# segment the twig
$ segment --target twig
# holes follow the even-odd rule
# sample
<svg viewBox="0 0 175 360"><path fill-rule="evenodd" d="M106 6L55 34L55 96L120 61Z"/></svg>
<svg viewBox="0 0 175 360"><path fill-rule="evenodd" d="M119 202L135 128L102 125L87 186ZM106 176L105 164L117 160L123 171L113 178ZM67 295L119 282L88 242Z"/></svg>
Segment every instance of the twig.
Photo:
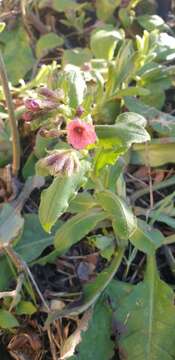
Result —
<svg viewBox="0 0 175 360"><path fill-rule="evenodd" d="M0 53L0 76L2 83L2 85L6 102L8 111L9 119L12 135L13 158L12 170L13 176L17 176L19 168L20 168L20 146L19 135L15 117L14 109L11 95L9 87L7 75L5 66L1 52Z"/></svg>

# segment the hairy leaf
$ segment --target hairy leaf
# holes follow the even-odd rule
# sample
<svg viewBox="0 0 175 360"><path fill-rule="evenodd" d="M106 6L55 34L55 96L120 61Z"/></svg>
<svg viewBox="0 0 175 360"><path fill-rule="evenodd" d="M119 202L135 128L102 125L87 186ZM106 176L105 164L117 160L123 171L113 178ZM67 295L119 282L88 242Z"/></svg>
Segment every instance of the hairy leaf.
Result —
<svg viewBox="0 0 175 360"><path fill-rule="evenodd" d="M138 249L143 252L150 255L154 255L156 249L160 247L164 242L165 239L163 235L159 230L150 228L144 221L138 220L138 225L136 230L132 235L131 233L130 239L131 243Z"/></svg>
<svg viewBox="0 0 175 360"><path fill-rule="evenodd" d="M69 177L65 175L56 177L53 182L47 189L42 192L41 196L41 200L39 210L39 216L41 224L46 232L50 232L51 229L59 217L65 212L69 205L69 203L76 194L78 190L83 184L86 180L85 175L89 168L89 163L86 161L82 161L80 170L76 173Z"/></svg>
<svg viewBox="0 0 175 360"><path fill-rule="evenodd" d="M94 309L93 316L89 323L89 326L86 332L82 334L82 340L79 346L78 345L76 360L106 360L111 359L114 353L114 343L111 339L112 328L111 323L112 325L112 313L105 299L100 299L96 305Z"/></svg>
<svg viewBox="0 0 175 360"><path fill-rule="evenodd" d="M57 232L55 236L54 242L55 248L56 248L59 255L63 253L68 250L71 246L79 241L86 235L91 231L92 231L97 224L99 222L105 219L106 217L106 213L104 212L90 209L74 216L69 220L65 222L62 226Z"/></svg>
<svg viewBox="0 0 175 360"><path fill-rule="evenodd" d="M123 299L122 303L118 306L114 317L119 321L125 325L125 332L121 337L119 345L122 350L126 353L128 360L138 359L141 360L161 360L174 359L175 355L175 350L174 346L175 338L174 328L175 324L175 311L173 290L160 279L156 266L155 259L154 257L148 257L147 269L144 281L135 286L129 295Z"/></svg>
<svg viewBox="0 0 175 360"><path fill-rule="evenodd" d="M137 227L136 219L128 205L125 202L122 198L112 192L108 190L100 192L99 191L96 196L99 203L105 211L107 211L112 221L114 231L116 235L119 239L123 239L128 240L128 239L135 231Z"/></svg>

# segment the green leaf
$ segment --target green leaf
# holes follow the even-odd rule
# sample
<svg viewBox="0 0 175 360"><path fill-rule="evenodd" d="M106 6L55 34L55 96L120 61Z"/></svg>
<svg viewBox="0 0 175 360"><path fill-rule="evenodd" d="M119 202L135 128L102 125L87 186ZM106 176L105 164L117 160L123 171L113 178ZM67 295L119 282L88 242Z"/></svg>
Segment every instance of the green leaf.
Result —
<svg viewBox="0 0 175 360"><path fill-rule="evenodd" d="M39 221L38 215L34 214L26 214L25 217L25 221L24 228L22 236L20 240L17 244L15 248L15 250L20 256L24 261L29 262L33 261L35 259L40 256L40 255L46 247L52 244L53 244L54 234L50 235L47 234L42 228Z"/></svg>
<svg viewBox="0 0 175 360"><path fill-rule="evenodd" d="M109 21L113 18L113 14L115 10L120 4L121 0L110 0L112 1L106 0L96 0L96 7L97 15L98 19L99 19L105 22Z"/></svg>
<svg viewBox="0 0 175 360"><path fill-rule="evenodd" d="M16 314L19 315L30 315L30 316L36 312L37 310L35 306L29 301L25 301L23 300L19 302L16 308Z"/></svg>
<svg viewBox="0 0 175 360"><path fill-rule="evenodd" d="M7 259L7 256L3 255L0 258L0 266L1 272L3 275L4 276L0 276L0 291L7 291L8 287L9 289L11 279L14 275L13 271L12 273L12 268L11 268Z"/></svg>
<svg viewBox="0 0 175 360"><path fill-rule="evenodd" d="M139 219L137 228L135 232L130 236L130 240L133 245L138 249L143 252L149 255L154 255L155 252L157 248L158 248L164 243L165 239L163 235L159 230L150 228L144 221L140 220Z"/></svg>
<svg viewBox="0 0 175 360"><path fill-rule="evenodd" d="M76 108L82 103L87 89L85 80L82 74L82 73L78 67L71 65L67 65L64 72L60 75L58 83L58 86L64 90L65 94L68 98L70 107Z"/></svg>
<svg viewBox="0 0 175 360"><path fill-rule="evenodd" d="M91 53L90 49L86 48L76 48L72 49L67 49L65 50L62 58L62 62L63 66L70 64L75 65L80 67L85 63L90 61L92 57L92 53Z"/></svg>
<svg viewBox="0 0 175 360"><path fill-rule="evenodd" d="M77 349L77 357L76 355L77 360L104 360L111 359L114 354L114 343L111 339L112 327L111 328L112 318L112 312L105 299L100 299L96 305L94 309L92 318L90 321L87 331L81 334L82 339L80 344Z"/></svg>
<svg viewBox="0 0 175 360"><path fill-rule="evenodd" d="M90 42L90 46L93 53L96 58L100 58L108 60L112 60L116 46L118 41L122 39L121 33L119 31L115 30L113 26L107 25L101 29L99 28L92 32Z"/></svg>
<svg viewBox="0 0 175 360"><path fill-rule="evenodd" d="M88 211L78 214L74 216L63 224L62 226L57 232L55 236L54 242L55 248L56 248L59 255L67 251L71 246L79 241L86 235L95 228L95 226L99 223L97 222L103 221L106 217L106 213L104 212L99 211L90 209Z"/></svg>
<svg viewBox="0 0 175 360"><path fill-rule="evenodd" d="M150 137L148 133L145 129L146 124L146 120L142 116L135 113L130 112L126 112L119 115L116 121L115 125L96 125L96 131L99 138L102 141L108 142L109 148L118 143L128 148L134 143L141 143L150 140Z"/></svg>
<svg viewBox="0 0 175 360"><path fill-rule="evenodd" d="M2 209L0 213L0 243L2 247L9 244L11 242L19 236L24 224L24 220L20 214L15 208L8 204L4 204Z"/></svg>
<svg viewBox="0 0 175 360"><path fill-rule="evenodd" d="M84 192L77 194L76 198L71 201L69 207L67 211L71 213L78 213L83 212L96 206L95 200L89 192Z"/></svg>
<svg viewBox="0 0 175 360"><path fill-rule="evenodd" d="M88 238L88 240L100 250L100 255L107 260L110 261L111 258L114 253L115 244L114 241L114 237L112 236L105 236L98 234L100 235L95 235Z"/></svg>
<svg viewBox="0 0 175 360"><path fill-rule="evenodd" d="M147 147L147 151L149 154L149 165L152 167L156 167L164 165L168 163L175 163L174 150L175 152L175 138L168 138L166 141L163 137L162 139L157 139L153 140L149 143ZM144 144L135 144L132 149L130 161L131 164L138 165L143 164L144 166L147 161L147 156L145 146Z"/></svg>
<svg viewBox="0 0 175 360"><path fill-rule="evenodd" d="M6 25L5 22L0 22L0 33L3 31Z"/></svg>
<svg viewBox="0 0 175 360"><path fill-rule="evenodd" d="M67 175L57 177L54 179L52 184L47 189L42 192L41 196L41 200L39 210L39 215L40 221L43 227L46 232L50 232L52 227L60 216L65 212L68 207L71 200L75 197L78 190L86 181L85 174L89 170L90 164L86 161L82 161L80 170L76 173L74 173L71 177L65 176Z"/></svg>
<svg viewBox="0 0 175 360"><path fill-rule="evenodd" d="M5 329L10 329L16 327L20 326L19 325L19 324L15 317L9 312L3 309L0 309L0 328Z"/></svg>
<svg viewBox="0 0 175 360"><path fill-rule="evenodd" d="M129 111L134 111L143 116L148 120L148 123L154 130L162 135L169 136L174 136L175 134L175 125L174 116L156 109L156 108L143 104L143 102L139 101L139 100L132 97L126 97L125 99L125 103Z"/></svg>
<svg viewBox="0 0 175 360"><path fill-rule="evenodd" d="M76 10L79 6L75 0L52 0L52 8L57 11L60 12L65 12L67 10L72 10L70 9Z"/></svg>
<svg viewBox="0 0 175 360"><path fill-rule="evenodd" d="M111 149L107 149L103 148L107 146L111 146L111 142L105 141L101 142L101 140L99 144L103 145L104 147L103 147L97 151L99 152L97 152L94 160L96 173L98 174L99 170L103 168L107 165L114 165L117 160L126 150L126 148L121 146L116 146L116 150L115 148ZM115 146L117 142L116 140L115 144Z"/></svg>
<svg viewBox="0 0 175 360"><path fill-rule="evenodd" d="M31 70L34 63L34 59L32 51L29 45L29 40L26 32L23 27L17 27L17 28L9 31L5 31L0 34L0 39L4 44L5 47L3 55L7 70L9 80L14 84L17 84L20 79L24 78L25 75Z"/></svg>
<svg viewBox="0 0 175 360"><path fill-rule="evenodd" d="M128 82L133 78L131 77L135 75L135 67L136 67L135 63L138 55L137 54L134 50L133 43L131 40L125 40L120 48L119 48L115 62L116 63L110 64L108 72L108 77L106 85L106 92L107 96L113 96L121 86L123 82L129 83Z"/></svg>
<svg viewBox="0 0 175 360"><path fill-rule="evenodd" d="M112 221L113 226L115 234L116 234L117 238L122 239L128 240L130 236L134 233L137 227L136 219L132 212L130 208L124 201L124 200L117 195L112 192L108 190L97 193L96 195L98 202L102 207L105 211L107 211Z"/></svg>
<svg viewBox="0 0 175 360"><path fill-rule="evenodd" d="M126 112L118 116L117 120L116 121L116 130L117 130L120 137L128 147L132 145L134 143L139 143L144 142L150 140L150 137L147 131L145 130L146 122L145 118L135 113L130 112Z"/></svg>
<svg viewBox="0 0 175 360"><path fill-rule="evenodd" d="M36 136L34 151L35 156L39 159L43 157L47 154L47 150L48 150L50 146L54 144L54 139L52 138L48 138L41 136L39 132L38 132Z"/></svg>
<svg viewBox="0 0 175 360"><path fill-rule="evenodd" d="M25 180L29 177L35 175L35 166L38 159L37 158L34 153L35 152L31 152L24 165L22 170L22 174Z"/></svg>
<svg viewBox="0 0 175 360"><path fill-rule="evenodd" d="M142 27L148 31L150 31L150 32L155 29L163 29L167 26L166 25L164 21L160 16L156 15L142 15L137 17L137 20Z"/></svg>
<svg viewBox="0 0 175 360"><path fill-rule="evenodd" d="M121 304L117 308L115 315L116 320L125 325L125 333L120 337L119 345L126 354L128 360L138 359L141 360L157 360L174 359L175 355L175 350L174 346L175 338L174 328L175 324L175 316L174 297L173 290L168 285L161 281L156 267L155 258L153 257L148 257L147 268L144 281L135 286L133 290L128 296L124 298Z"/></svg>
<svg viewBox="0 0 175 360"><path fill-rule="evenodd" d="M59 47L64 44L64 39L56 34L57 33L51 32L50 33L43 35L40 37L36 44L36 54L38 59L40 59L40 58L48 53L53 49L57 47Z"/></svg>
<svg viewBox="0 0 175 360"><path fill-rule="evenodd" d="M74 305L72 302L70 309L69 306L61 311L55 311L48 315L48 317L46 321L45 326L47 326L52 322L59 318L64 317L66 317L70 315L73 316L83 313L85 311L92 305L96 302L99 297L109 284L113 278L117 271L121 263L124 254L124 250L123 249L119 249L119 250L115 252L113 259L110 265L104 270L99 274L98 274L96 280L84 286L84 293L83 300L78 306L76 300Z"/></svg>

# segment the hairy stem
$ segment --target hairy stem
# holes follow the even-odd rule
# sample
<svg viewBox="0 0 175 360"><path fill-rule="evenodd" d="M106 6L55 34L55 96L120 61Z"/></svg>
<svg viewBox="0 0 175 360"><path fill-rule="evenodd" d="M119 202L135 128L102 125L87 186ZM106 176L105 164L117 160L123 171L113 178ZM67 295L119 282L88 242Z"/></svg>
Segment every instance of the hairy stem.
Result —
<svg viewBox="0 0 175 360"><path fill-rule="evenodd" d="M12 170L13 175L16 176L18 172L20 165L20 146L19 135L17 126L16 121L13 104L11 95L8 83L8 80L5 66L1 52L0 53L0 76L4 93L5 98L8 111L10 125L11 129L12 137L13 157Z"/></svg>

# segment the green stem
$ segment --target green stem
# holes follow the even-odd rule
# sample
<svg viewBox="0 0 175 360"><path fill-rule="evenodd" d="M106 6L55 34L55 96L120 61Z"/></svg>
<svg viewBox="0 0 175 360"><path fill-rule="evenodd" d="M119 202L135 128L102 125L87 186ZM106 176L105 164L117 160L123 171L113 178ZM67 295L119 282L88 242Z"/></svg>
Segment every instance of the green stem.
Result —
<svg viewBox="0 0 175 360"><path fill-rule="evenodd" d="M1 52L0 53L0 76L2 83L3 90L5 98L8 111L10 125L11 129L12 137L13 157L12 170L13 175L16 176L20 167L20 146L19 135L17 126L16 121L13 104L11 95L8 82L7 74L5 66Z"/></svg>

